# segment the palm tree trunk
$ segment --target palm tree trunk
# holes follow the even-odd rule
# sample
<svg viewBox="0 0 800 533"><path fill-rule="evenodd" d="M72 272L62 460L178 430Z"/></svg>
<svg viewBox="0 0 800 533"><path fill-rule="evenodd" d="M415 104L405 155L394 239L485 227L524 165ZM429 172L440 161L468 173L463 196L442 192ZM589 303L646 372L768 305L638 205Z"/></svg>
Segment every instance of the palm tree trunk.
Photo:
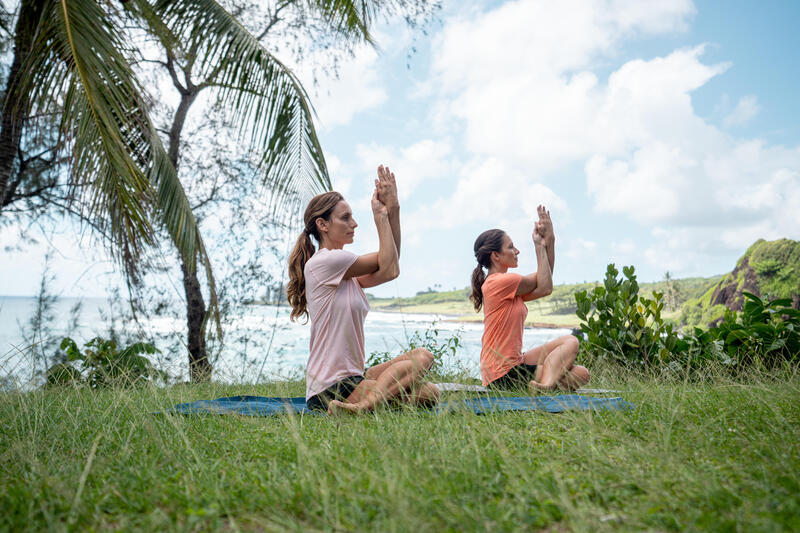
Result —
<svg viewBox="0 0 800 533"><path fill-rule="evenodd" d="M208 357L204 332L204 324L206 320L207 310L197 275L197 266L196 257L189 258L181 257L181 265L187 310L187 335L190 376L191 382L205 382L210 380L212 373L212 367ZM173 165L177 170L180 157L180 138L187 114L199 91L194 89L182 92L180 102L175 114L169 136L169 144L168 153Z"/></svg>
<svg viewBox="0 0 800 533"><path fill-rule="evenodd" d="M212 373L212 367L207 355L204 331L204 324L207 312L199 281L196 275L196 264L190 266L183 258L181 264L187 308L187 322L190 378L192 382L205 382L210 380Z"/></svg>
<svg viewBox="0 0 800 533"><path fill-rule="evenodd" d="M15 90L22 73L22 65L31 50L38 22L42 12L43 0L22 0L20 7L20 12L15 30L15 40L12 64L9 71L0 121L0 209L2 208L20 144L23 124L29 105L26 95Z"/></svg>

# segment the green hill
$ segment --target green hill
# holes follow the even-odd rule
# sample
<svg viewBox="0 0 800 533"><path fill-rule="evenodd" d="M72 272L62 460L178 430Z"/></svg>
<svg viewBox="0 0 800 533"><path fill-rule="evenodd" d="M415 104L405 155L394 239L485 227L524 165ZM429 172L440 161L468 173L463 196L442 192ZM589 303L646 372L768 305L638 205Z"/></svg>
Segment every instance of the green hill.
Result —
<svg viewBox="0 0 800 533"><path fill-rule="evenodd" d="M757 240L738 261L733 271L723 277L698 297L690 299L683 304L681 312L681 322L690 325L708 325L719 319L727 308L741 311L743 303L742 292L747 291L766 299L791 298L794 308L800 308L800 242L786 239L772 241Z"/></svg>
<svg viewBox="0 0 800 533"><path fill-rule="evenodd" d="M469 299L470 287L458 290L437 292L431 290L419 292L414 297L396 298L377 298L369 296L371 306L374 310L390 312L421 313L448 315L460 321L482 321L482 313L476 313ZM574 294L582 290L590 290L600 282L591 283L563 284L555 286L552 294L546 298L526 303L530 311L525 324L541 326L576 327L580 324L575 314L576 308ZM720 280L721 276L708 278L666 279L658 282L640 283L640 294L651 298L653 291L663 292L666 310L664 318L676 320L680 312L680 305L690 299L697 299Z"/></svg>

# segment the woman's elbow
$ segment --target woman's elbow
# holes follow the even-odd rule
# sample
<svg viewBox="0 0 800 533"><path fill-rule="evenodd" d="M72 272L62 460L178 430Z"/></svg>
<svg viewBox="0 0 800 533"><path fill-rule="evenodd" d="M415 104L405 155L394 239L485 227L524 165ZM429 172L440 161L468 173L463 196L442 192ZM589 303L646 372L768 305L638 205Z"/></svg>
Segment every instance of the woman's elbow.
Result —
<svg viewBox="0 0 800 533"><path fill-rule="evenodd" d="M552 287L539 286L533 291L529 295L529 300L533 300L541 298L548 296L552 293Z"/></svg>
<svg viewBox="0 0 800 533"><path fill-rule="evenodd" d="M385 282L390 281L395 279L399 276L400 270L399 272L399 267L391 267L387 268L382 268L375 274L380 278L381 282Z"/></svg>

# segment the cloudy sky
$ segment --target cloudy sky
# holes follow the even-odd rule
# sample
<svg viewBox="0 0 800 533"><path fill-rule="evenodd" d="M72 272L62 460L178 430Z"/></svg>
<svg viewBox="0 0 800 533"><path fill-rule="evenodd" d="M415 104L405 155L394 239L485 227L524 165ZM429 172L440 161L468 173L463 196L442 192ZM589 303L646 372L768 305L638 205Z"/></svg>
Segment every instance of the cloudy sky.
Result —
<svg viewBox="0 0 800 533"><path fill-rule="evenodd" d="M475 263L471 248L478 233L493 226L507 230L521 251L520 270L532 271L536 266L530 234L537 204L549 206L557 233L555 283L600 280L608 262L636 265L641 280L660 280L667 270L675 277L706 276L729 271L750 243L759 238L800 238L800 103L797 97L800 2L662 1L583 0L553 2L520 0L507 2L449 1L427 37L413 34L398 24L386 24L377 31L380 52L365 47L343 65L339 79L323 80L311 90L335 188L347 197L359 222L353 252L371 252L378 245L368 206L374 170L379 163L390 165L397 175L402 205L403 241L400 279L371 291L382 296L408 295L428 287L465 287ZM29 248L0 259L0 294L34 294L38 280L40 250ZM58 282L68 294L92 293L95 276L111 269L108 263L87 262L80 252L61 252ZM409 60L410 46L418 50Z"/></svg>

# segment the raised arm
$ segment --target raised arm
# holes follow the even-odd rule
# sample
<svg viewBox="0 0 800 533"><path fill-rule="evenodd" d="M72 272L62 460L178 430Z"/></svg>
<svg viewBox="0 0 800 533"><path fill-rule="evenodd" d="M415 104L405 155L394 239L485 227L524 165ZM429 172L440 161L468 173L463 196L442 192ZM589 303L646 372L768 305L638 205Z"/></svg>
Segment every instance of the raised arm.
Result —
<svg viewBox="0 0 800 533"><path fill-rule="evenodd" d="M554 261L555 257L554 248L554 231L552 222L549 211L543 206L539 205L537 208L538 215L542 230L542 234L548 257L550 267L551 275L554 271Z"/></svg>
<svg viewBox="0 0 800 533"><path fill-rule="evenodd" d="M399 258L401 247L401 235L399 215L400 208L395 177L388 167L383 167L382 165L378 167L378 180L376 180L376 187L378 191L378 198L386 206L394 242Z"/></svg>
<svg viewBox="0 0 800 533"><path fill-rule="evenodd" d="M375 254L369 254L359 257L344 276L356 277L363 288L369 288L386 282L396 278L399 274L399 260L393 237L387 207L378 198L377 182L372 199L372 208L379 239L379 251ZM374 266L374 270L367 269Z"/></svg>
<svg viewBox="0 0 800 533"><path fill-rule="evenodd" d="M552 281L552 276L550 268L551 261L548 256L547 249L544 240L543 234L545 230L541 221L536 224L533 234L533 238L537 259L537 271L534 275L524 276L516 293L522 296L524 302L537 299L551 294L553 286ZM531 288L531 282L525 283L530 277L534 278L533 288Z"/></svg>

